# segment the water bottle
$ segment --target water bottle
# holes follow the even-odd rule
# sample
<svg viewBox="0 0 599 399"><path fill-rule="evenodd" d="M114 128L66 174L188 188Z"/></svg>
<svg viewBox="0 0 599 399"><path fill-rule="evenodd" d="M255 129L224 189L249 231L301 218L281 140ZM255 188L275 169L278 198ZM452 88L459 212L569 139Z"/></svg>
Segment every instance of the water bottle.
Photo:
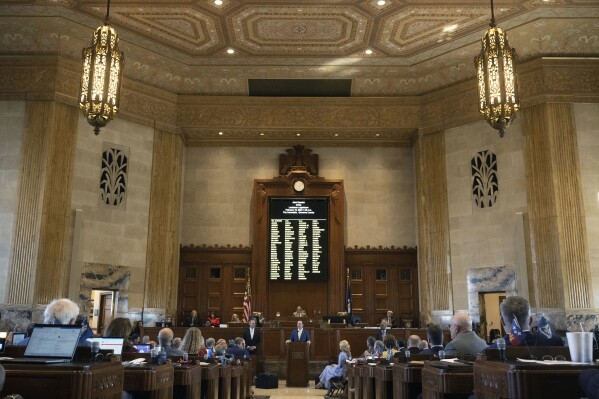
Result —
<svg viewBox="0 0 599 399"><path fill-rule="evenodd" d="M409 349L406 349L405 352L406 362L408 363L410 362L411 352Z"/></svg>
<svg viewBox="0 0 599 399"><path fill-rule="evenodd" d="M390 361L390 360L392 356L392 348L388 347L390 348L387 348L387 353L386 360L389 361Z"/></svg>

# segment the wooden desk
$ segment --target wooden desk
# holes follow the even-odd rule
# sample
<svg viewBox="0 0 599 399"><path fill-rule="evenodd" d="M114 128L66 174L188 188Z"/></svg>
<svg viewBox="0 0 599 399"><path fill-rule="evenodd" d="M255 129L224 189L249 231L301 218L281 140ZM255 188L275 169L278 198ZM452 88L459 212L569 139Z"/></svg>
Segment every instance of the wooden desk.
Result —
<svg viewBox="0 0 599 399"><path fill-rule="evenodd" d="M209 399L219 399L219 366L216 364L209 364L207 365L202 365L202 398Z"/></svg>
<svg viewBox="0 0 599 399"><path fill-rule="evenodd" d="M19 394L28 399L119 399L123 390L124 376L124 369L121 362L81 363L75 363L47 364L19 364L1 363L6 371L6 381L1 396L12 394Z"/></svg>
<svg viewBox="0 0 599 399"><path fill-rule="evenodd" d="M599 363L584 365L557 365L551 366L513 361L504 362L484 360L480 360L475 363L474 370L475 392L477 399L492 398L498 399L507 398L555 398L566 399L583 397L584 393L579 388L578 379L580 372L587 368L598 367Z"/></svg>
<svg viewBox="0 0 599 399"><path fill-rule="evenodd" d="M422 370L424 366L424 362L422 361L409 362L411 363L399 362L395 363L393 370L393 399L416 399L421 392L422 394Z"/></svg>
<svg viewBox="0 0 599 399"><path fill-rule="evenodd" d="M393 399L393 366L387 365L377 365L374 370L375 378L375 399Z"/></svg>
<svg viewBox="0 0 599 399"><path fill-rule="evenodd" d="M428 362L422 370L422 379L423 399L462 398L467 399L473 392L474 385L473 378L473 367L450 368L444 369L432 367Z"/></svg>
<svg viewBox="0 0 599 399"><path fill-rule="evenodd" d="M173 399L174 372L174 368L172 364L152 365L147 363L139 366L130 366L125 368L124 390L131 392L144 392L148 393L151 399Z"/></svg>
<svg viewBox="0 0 599 399"><path fill-rule="evenodd" d="M202 367L198 364L190 364L188 365L182 365L174 368L174 380L173 395L175 398L194 399L201 399L202 371Z"/></svg>
<svg viewBox="0 0 599 399"><path fill-rule="evenodd" d="M367 365L363 365L365 366L360 367L360 376L362 384L362 399L374 399L375 390L374 377L375 366Z"/></svg>
<svg viewBox="0 0 599 399"><path fill-rule="evenodd" d="M242 364L238 365L233 365L231 375L231 394L230 399L244 399L242 391L243 391L243 376L244 370Z"/></svg>
<svg viewBox="0 0 599 399"><path fill-rule="evenodd" d="M350 365L347 370L348 386L348 399L358 399L362 398L362 389L361 372L360 368L365 367L362 365Z"/></svg>
<svg viewBox="0 0 599 399"><path fill-rule="evenodd" d="M232 370L232 366L228 365L218 365L219 375L219 386L220 398L231 398L231 392Z"/></svg>

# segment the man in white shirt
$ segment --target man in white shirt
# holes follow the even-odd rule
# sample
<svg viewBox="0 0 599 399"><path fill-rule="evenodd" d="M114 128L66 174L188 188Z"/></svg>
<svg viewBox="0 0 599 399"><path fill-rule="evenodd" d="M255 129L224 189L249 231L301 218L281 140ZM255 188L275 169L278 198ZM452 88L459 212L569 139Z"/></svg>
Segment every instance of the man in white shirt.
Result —
<svg viewBox="0 0 599 399"><path fill-rule="evenodd" d="M246 349L250 352L250 356L256 354L258 344L260 343L260 331L256 327L256 319L251 317L248 324L248 328L245 329L243 336L246 344Z"/></svg>

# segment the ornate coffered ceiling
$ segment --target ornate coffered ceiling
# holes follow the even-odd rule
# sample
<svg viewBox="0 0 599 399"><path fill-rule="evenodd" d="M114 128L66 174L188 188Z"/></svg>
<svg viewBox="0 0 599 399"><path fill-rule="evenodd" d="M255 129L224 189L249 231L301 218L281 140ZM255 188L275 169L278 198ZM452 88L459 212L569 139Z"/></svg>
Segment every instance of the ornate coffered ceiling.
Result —
<svg viewBox="0 0 599 399"><path fill-rule="evenodd" d="M489 0L387 0L383 6L376 0L222 0L222 6L211 0L111 0L110 23L117 29L126 58L124 72L127 80L146 84L176 95L215 96L248 96L248 79L318 79L341 78L352 80L352 97L398 97L426 95L474 79L473 57L480 51L479 41L490 20ZM495 16L500 27L507 31L511 46L515 47L521 63L541 57L599 57L599 0L495 0ZM82 47L89 46L93 29L104 19L106 2L93 0L3 0L0 4L0 56L27 55L57 55L74 60L80 60ZM407 140L412 133L394 132ZM188 129L201 136L203 129Z"/></svg>

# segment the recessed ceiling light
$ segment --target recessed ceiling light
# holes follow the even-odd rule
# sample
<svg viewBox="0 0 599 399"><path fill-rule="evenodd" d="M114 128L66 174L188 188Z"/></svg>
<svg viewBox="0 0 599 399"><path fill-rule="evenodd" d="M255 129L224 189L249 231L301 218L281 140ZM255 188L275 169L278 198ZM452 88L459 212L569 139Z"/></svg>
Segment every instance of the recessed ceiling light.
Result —
<svg viewBox="0 0 599 399"><path fill-rule="evenodd" d="M221 136L223 135L223 132L221 131L217 133Z"/></svg>
<svg viewBox="0 0 599 399"><path fill-rule="evenodd" d="M381 135L378 133L376 133L375 136L378 137Z"/></svg>
<svg viewBox="0 0 599 399"><path fill-rule="evenodd" d="M234 54L235 52L235 50L231 48L229 48L228 50L227 48L227 53L230 54Z"/></svg>
<svg viewBox="0 0 599 399"><path fill-rule="evenodd" d="M219 6L223 4L223 1L221 0L214 0L214 4L216 5L220 5Z"/></svg>
<svg viewBox="0 0 599 399"><path fill-rule="evenodd" d="M370 49L367 49L365 52L365 54L369 55L373 53L374 52Z"/></svg>
<svg viewBox="0 0 599 399"><path fill-rule="evenodd" d="M296 136L299 136L297 137L301 136L301 133L297 133Z"/></svg>
<svg viewBox="0 0 599 399"><path fill-rule="evenodd" d="M376 3L380 6L382 6L386 4L386 1L384 0L380 0Z"/></svg>
<svg viewBox="0 0 599 399"><path fill-rule="evenodd" d="M334 135L335 137L339 137L337 136L340 134L336 133Z"/></svg>
<svg viewBox="0 0 599 399"><path fill-rule="evenodd" d="M264 136L264 133L260 133L260 136Z"/></svg>

